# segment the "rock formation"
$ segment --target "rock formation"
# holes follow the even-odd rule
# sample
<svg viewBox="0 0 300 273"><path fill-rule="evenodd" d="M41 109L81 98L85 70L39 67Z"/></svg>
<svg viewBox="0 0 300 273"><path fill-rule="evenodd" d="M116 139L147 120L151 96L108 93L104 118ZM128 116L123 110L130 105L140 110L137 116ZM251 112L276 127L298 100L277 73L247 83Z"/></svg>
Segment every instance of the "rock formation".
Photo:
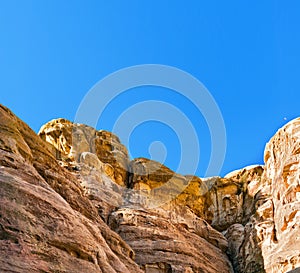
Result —
<svg viewBox="0 0 300 273"><path fill-rule="evenodd" d="M162 164L145 158L129 159L127 150L114 134L62 119L52 120L42 127L38 136L31 129L4 106L0 107L0 272L140 272L153 273L174 272L237 273L280 272L284 273L300 267L300 211L300 160L300 119L294 120L278 131L266 146L265 155L265 166L253 166L233 172L224 177L202 178L177 174Z"/></svg>
<svg viewBox="0 0 300 273"><path fill-rule="evenodd" d="M119 138L111 133L103 130L98 131L88 126L81 124L76 124L64 119L56 119L58 120L53 120L44 125L40 130L39 134L42 139L52 144L59 153L55 156L59 159L68 159L72 162L73 161L77 162L83 152L89 152L94 154L104 163L104 172L118 184L124 186L127 180L129 159L127 150L120 142Z"/></svg>
<svg viewBox="0 0 300 273"><path fill-rule="evenodd" d="M266 201L258 208L261 212L261 220L262 226L259 234L261 241L262 253L265 260L265 267L267 271L272 272L282 272L290 270L300 266L300 119L295 119L279 130L266 146L265 153L265 159L266 169L264 173L263 185Z"/></svg>
<svg viewBox="0 0 300 273"><path fill-rule="evenodd" d="M1 179L0 188L1 203L0 222L0 272L123 272L142 272L133 260L134 252L121 238L106 225L89 199L85 196L83 188L75 174L60 166L56 158L52 155L48 145L32 131L29 127L16 117L7 108L0 106L0 156L1 168L0 175Z"/></svg>
<svg viewBox="0 0 300 273"><path fill-rule="evenodd" d="M299 174L300 168L299 154L300 150L300 119L295 119L279 130L266 146L264 158L265 162L264 173L248 185L248 190L251 196L254 198L255 210L248 222L245 226L237 225L231 226L227 231L225 235L229 241L229 253L233 261L236 272L286 272L300 267L300 229L299 225L300 215L300 178Z"/></svg>

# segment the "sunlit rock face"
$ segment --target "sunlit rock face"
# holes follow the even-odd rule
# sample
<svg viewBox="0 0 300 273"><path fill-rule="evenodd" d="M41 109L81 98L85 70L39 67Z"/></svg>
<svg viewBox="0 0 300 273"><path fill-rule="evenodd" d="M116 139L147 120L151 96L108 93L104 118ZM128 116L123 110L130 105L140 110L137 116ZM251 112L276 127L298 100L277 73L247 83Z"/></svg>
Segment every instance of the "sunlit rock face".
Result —
<svg viewBox="0 0 300 273"><path fill-rule="evenodd" d="M107 131L98 131L86 125L76 124L64 119L52 120L42 127L38 136L9 110L1 105L0 113L0 272L135 272L158 273L168 272L243 273L274 272L285 273L300 267L299 221L300 167L300 119L296 119L279 130L266 146L265 155L265 166L251 166L232 172L224 177L201 178L191 175L178 174L158 162L144 158L129 160L127 149L120 142L117 136Z"/></svg>
<svg viewBox="0 0 300 273"><path fill-rule="evenodd" d="M262 251L265 263L266 272L285 272L300 266L300 119L298 118L290 122L285 126L279 130L266 146L265 153L265 165L264 182L265 194L270 199L263 204L264 208L261 213L261 217L266 223L266 228L261 228Z"/></svg>
<svg viewBox="0 0 300 273"><path fill-rule="evenodd" d="M127 183L119 183L116 175L121 174L118 168L99 155L108 153L108 157L114 152L127 159L120 143L109 133L98 133L83 125L74 125L68 121L59 119L43 127L39 137L25 124L6 108L1 106L0 111L0 242L0 272L145 272L220 272L229 273L233 272L231 264L226 254L227 240L221 233L215 230L204 220L198 217L188 208L168 210L158 208L153 210L149 209L135 208L129 201L133 189L125 187ZM72 140L71 133L73 129L80 132L77 147ZM108 163L114 172L109 173L106 169ZM99 142L90 140L99 137ZM113 143L115 148L107 147ZM122 177L122 181L128 181Z"/></svg>
<svg viewBox="0 0 300 273"><path fill-rule="evenodd" d="M119 138L112 133L102 130L98 131L91 127L81 124L76 124L64 119L55 119L42 126L39 133L41 138L54 146L58 152L56 156L59 159L63 159L77 162L81 159L84 160L81 155L85 152L96 154L100 161L103 162L103 171L118 184L123 186L127 183L128 177L128 167L129 161L127 149L120 142Z"/></svg>
<svg viewBox="0 0 300 273"><path fill-rule="evenodd" d="M265 161L264 171L260 178L248 184L248 189L249 195L253 197L255 208L254 212L245 226L233 225L226 231L225 236L229 242L229 256L231 257L236 272L265 272L269 273L278 272L286 272L300 267L300 230L299 226L300 220L300 153L300 119L295 119L279 130L266 146L264 155Z"/></svg>
<svg viewBox="0 0 300 273"><path fill-rule="evenodd" d="M0 272L95 272L143 272L133 260L134 252L122 239L118 234L114 232L104 223L95 207L86 195L79 179L76 174L61 166L53 155L54 148L40 138L24 123L15 116L6 108L0 105L0 248Z"/></svg>
<svg viewBox="0 0 300 273"><path fill-rule="evenodd" d="M185 206L189 208L196 215L204 219L213 227L220 231L224 231L233 224L237 223L246 224L255 210L254 196L260 182L263 169L261 166L255 166L241 170L231 174L227 178L213 177L204 179L194 176L185 176L177 174L160 163L144 158L139 158L130 162L130 171L129 186L134 189L141 191L146 195L158 197L164 207Z"/></svg>

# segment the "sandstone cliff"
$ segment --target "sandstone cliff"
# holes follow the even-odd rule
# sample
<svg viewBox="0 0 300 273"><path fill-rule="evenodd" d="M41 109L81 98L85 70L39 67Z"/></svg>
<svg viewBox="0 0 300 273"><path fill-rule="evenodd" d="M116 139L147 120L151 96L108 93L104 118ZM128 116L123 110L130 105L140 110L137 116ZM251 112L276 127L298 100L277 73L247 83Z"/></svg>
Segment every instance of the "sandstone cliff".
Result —
<svg viewBox="0 0 300 273"><path fill-rule="evenodd" d="M1 105L0 113L0 272L144 272L149 273L178 272L250 272L287 272L300 266L300 211L299 157L300 145L300 120L296 119L278 131L266 146L265 155L265 166L254 166L230 173L225 178L215 177L202 179L198 177L179 175L157 162L142 158L130 161L127 150L116 136L111 133L61 119L50 121L41 128L38 136L9 110Z"/></svg>

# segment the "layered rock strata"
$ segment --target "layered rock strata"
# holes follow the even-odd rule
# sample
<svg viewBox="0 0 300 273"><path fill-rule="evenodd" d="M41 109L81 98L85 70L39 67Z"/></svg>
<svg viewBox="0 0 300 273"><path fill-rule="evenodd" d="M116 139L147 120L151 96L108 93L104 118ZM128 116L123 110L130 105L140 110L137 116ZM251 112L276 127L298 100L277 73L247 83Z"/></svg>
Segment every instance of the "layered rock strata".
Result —
<svg viewBox="0 0 300 273"><path fill-rule="evenodd" d="M82 186L74 174L61 166L48 148L50 146L40 138L25 124L15 116L6 107L0 106L0 113L0 205L0 272L121 272L143 272L134 261L134 252L121 238L118 234L112 231L103 221L91 201L86 197Z"/></svg>
<svg viewBox="0 0 300 273"><path fill-rule="evenodd" d="M129 160L127 149L121 144L117 136L107 131L98 131L86 125L76 124L64 119L52 120L42 127L38 136L9 110L1 105L0 110L0 253L0 272L179 272L236 272L240 273L277 272L285 273L300 266L299 189L300 119L296 119L279 130L266 146L265 155L265 166L251 166L231 173L224 177L201 178L194 176L177 174L160 163L144 158Z"/></svg>
<svg viewBox="0 0 300 273"><path fill-rule="evenodd" d="M122 176L122 181L116 179L115 168L113 176L106 172L106 164L119 164L124 157L116 157L101 160L101 149L107 152L108 145L110 152L117 150L113 145L121 147L119 142L112 136L108 143L95 141L95 151L89 145L73 148L72 143L68 143L69 129L78 131L66 120L53 121L54 131L48 126L44 127L39 137L25 124L4 107L0 106L0 160L1 164L0 203L0 266L1 272L208 272L232 272L231 265L226 255L227 241L223 235L213 229L203 220L191 213L191 219L187 220L175 212L171 224L168 212L145 211L125 206L127 202L126 196L133 196L125 186L128 179L126 175ZM92 138L103 138L103 134L98 135L88 128ZM135 217L137 221L135 227L128 219ZM135 241L128 239L134 234ZM125 220L120 221L122 213ZM86 139L81 135L84 144ZM80 129L86 126L79 125Z"/></svg>

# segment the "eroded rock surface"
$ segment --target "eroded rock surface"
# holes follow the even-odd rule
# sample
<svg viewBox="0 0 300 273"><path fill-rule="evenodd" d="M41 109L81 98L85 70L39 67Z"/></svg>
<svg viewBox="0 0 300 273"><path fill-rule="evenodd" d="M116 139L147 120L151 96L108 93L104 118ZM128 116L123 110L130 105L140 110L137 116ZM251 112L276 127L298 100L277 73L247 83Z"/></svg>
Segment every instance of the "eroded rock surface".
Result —
<svg viewBox="0 0 300 273"><path fill-rule="evenodd" d="M225 177L202 178L178 174L159 163L145 158L139 158L129 161L128 153L116 135L105 131L98 131L86 125L75 124L64 119L53 120L42 127L38 136L25 124L6 108L1 105L0 112L0 272L145 272L149 273L178 272L225 272L250 273L268 272L285 273L300 266L299 222L300 194L300 119L296 119L279 130L266 146L265 155L265 166L252 166L232 172Z"/></svg>
<svg viewBox="0 0 300 273"><path fill-rule="evenodd" d="M237 234L242 233L242 227L234 225L228 229L225 235L229 241L229 252L235 268L236 272L265 272L269 273L278 272L287 272L300 266L300 229L299 225L300 217L300 164L299 156L300 148L300 119L295 119L279 130L266 146L264 158L265 158L265 169L261 177L260 182L256 179L248 185L248 192L253 198L255 209L247 224L244 227L243 240L238 239Z"/></svg>
<svg viewBox="0 0 300 273"><path fill-rule="evenodd" d="M264 174L264 186L267 198L265 203L259 208L264 207L261 213L262 223L265 223L265 227L260 230L260 235L262 242L262 251L265 262L265 267L267 272L284 272L296 268L300 266L300 119L299 118L290 122L285 126L279 130L266 146L265 153L265 158L266 170Z"/></svg>
<svg viewBox="0 0 300 273"><path fill-rule="evenodd" d="M255 211L254 195L259 184L264 169L260 166L254 166L248 169L247 168L231 174L226 178L214 177L204 179L194 176L185 176L174 173L173 171L159 163L145 158L139 158L130 162L130 171L129 186L133 189L141 191L142 195L158 199L162 205L170 204L172 206L186 206L192 210L197 216L204 219L215 228L220 231L224 231L233 224L237 223L246 224L251 216Z"/></svg>
<svg viewBox="0 0 300 273"><path fill-rule="evenodd" d="M83 152L89 152L97 155L100 161L104 163L103 168L104 172L114 180L118 184L124 186L128 179L128 167L129 161L127 149L120 142L119 138L112 133L102 130L98 131L91 127L81 124L76 124L64 119L55 119L42 126L39 133L41 138L54 146L58 152L56 152L56 157L59 159L63 159L78 162Z"/></svg>
<svg viewBox="0 0 300 273"><path fill-rule="evenodd" d="M133 260L134 252L125 242L102 221L96 209L84 193L79 180L71 173L60 166L44 141L39 138L29 127L16 117L7 108L0 106L0 195L0 266L1 272L133 272L142 272Z"/></svg>
<svg viewBox="0 0 300 273"><path fill-rule="evenodd" d="M227 246L227 241L223 235L212 228L203 220L197 217L191 212L168 211L159 209L155 210L146 210L127 208L121 208L111 214L109 224L132 248L136 254L136 262L147 272L232 272L231 265L225 253Z"/></svg>
<svg viewBox="0 0 300 273"><path fill-rule="evenodd" d="M99 155L115 149L106 147L105 141L94 150L92 145L86 140L94 138L95 131L86 126L76 125L82 132L80 146L75 149L70 137L70 130L74 125L65 120L56 121L41 130L41 139L25 124L11 113L7 108L0 106L0 180L0 204L0 264L1 272L208 272L228 272L232 272L231 265L226 255L227 241L224 236L190 211L187 218L183 212L174 212L135 209L125 205L130 203L126 197L136 195L127 193L132 190L117 184L116 176L111 176L105 169L107 163ZM127 221L120 221L122 213ZM100 140L109 138L101 134ZM136 226L129 219L136 219Z"/></svg>

